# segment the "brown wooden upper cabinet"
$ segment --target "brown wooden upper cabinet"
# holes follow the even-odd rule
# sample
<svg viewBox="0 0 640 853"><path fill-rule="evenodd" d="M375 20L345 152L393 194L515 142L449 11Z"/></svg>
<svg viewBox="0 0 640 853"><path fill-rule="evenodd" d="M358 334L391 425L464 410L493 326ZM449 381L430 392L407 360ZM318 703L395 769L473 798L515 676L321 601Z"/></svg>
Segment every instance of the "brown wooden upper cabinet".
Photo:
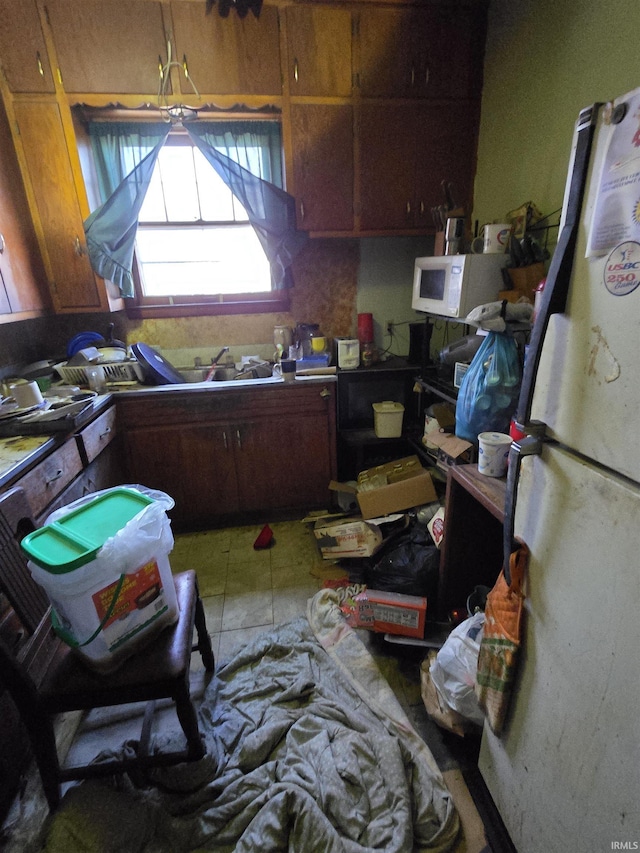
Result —
<svg viewBox="0 0 640 853"><path fill-rule="evenodd" d="M475 148L476 111L465 104L432 105L426 103L361 104L361 230L366 231L393 230L397 232L435 230L431 208L444 203L441 186L441 180L452 181L457 203L465 206L470 201Z"/></svg>
<svg viewBox="0 0 640 853"><path fill-rule="evenodd" d="M43 313L50 305L47 295L46 277L11 136L8 119L3 105L0 100L0 205L0 315L11 315L11 319L26 319Z"/></svg>
<svg viewBox="0 0 640 853"><path fill-rule="evenodd" d="M353 107L349 104L291 104L291 126L297 223L299 228L308 231L350 231L354 228L353 199L354 167L353 152Z"/></svg>
<svg viewBox="0 0 640 853"><path fill-rule="evenodd" d="M65 93L158 94L160 78L159 70L167 61L167 40L163 20L162 4L158 2L130 2L126 0L47 0L46 6L53 34L58 63Z"/></svg>
<svg viewBox="0 0 640 853"><path fill-rule="evenodd" d="M350 11L338 8L297 6L286 8L287 55L287 72L290 95L295 96L316 97L350 97L352 93L352 27Z"/></svg>
<svg viewBox="0 0 640 853"><path fill-rule="evenodd" d="M484 40L484 12L476 7L441 5L423 9L411 8L363 8L359 13L356 26L359 46L359 78L360 92L363 97L398 98L451 98L466 99L478 95L481 85L481 65Z"/></svg>
<svg viewBox="0 0 640 853"><path fill-rule="evenodd" d="M215 94L282 95L279 36L278 10L271 6L263 6L258 20L252 13L242 19L233 12L226 18L222 18L215 9L210 14L206 13L205 3L175 3L171 5L176 58L180 63L185 59L189 74L200 94ZM189 86L180 75L181 86L183 94L189 94Z"/></svg>
<svg viewBox="0 0 640 853"><path fill-rule="evenodd" d="M35 0L0 0L0 62L10 90L17 93L53 93L55 87L49 64L47 51L39 14Z"/></svg>
<svg viewBox="0 0 640 853"><path fill-rule="evenodd" d="M43 95L38 99L15 100L13 106L19 141L35 208L32 213L42 235L42 244L55 310L60 311L89 311L108 310L109 306L104 283L96 278L90 265L85 242L82 215L59 104Z"/></svg>

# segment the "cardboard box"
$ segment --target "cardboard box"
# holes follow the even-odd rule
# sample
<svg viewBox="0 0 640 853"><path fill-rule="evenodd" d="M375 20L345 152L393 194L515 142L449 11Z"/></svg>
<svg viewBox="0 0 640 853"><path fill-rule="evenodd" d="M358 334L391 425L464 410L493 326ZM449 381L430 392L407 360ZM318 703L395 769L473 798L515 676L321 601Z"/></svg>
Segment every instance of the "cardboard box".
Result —
<svg viewBox="0 0 640 853"><path fill-rule="evenodd" d="M371 556L379 549L383 541L383 536L379 526L360 520L348 521L344 520L328 524L321 522L316 522L314 533L324 559L350 558Z"/></svg>
<svg viewBox="0 0 640 853"><path fill-rule="evenodd" d="M314 533L324 559L361 558L372 556L379 550L388 535L395 530L406 525L407 521L406 517L400 513L384 519L374 519L367 521L355 518L342 518L338 520L319 519L315 522Z"/></svg>
<svg viewBox="0 0 640 853"><path fill-rule="evenodd" d="M423 597L404 595L405 594L368 589L356 595L348 605L347 620L352 627L363 627L376 632L407 636L422 639L424 635L427 604L427 599Z"/></svg>
<svg viewBox="0 0 640 853"><path fill-rule="evenodd" d="M330 482L328 486L331 490L356 494L361 514L364 519L373 519L432 502L437 500L436 490L429 472L423 468L418 457L414 455L363 471L358 476L358 482L356 486L346 483Z"/></svg>
<svg viewBox="0 0 640 853"><path fill-rule="evenodd" d="M450 433L432 432L423 437L423 443L436 462L437 467L445 472L451 465L472 463L475 459L475 448L473 444Z"/></svg>
<svg viewBox="0 0 640 853"><path fill-rule="evenodd" d="M414 455L361 472L358 477L357 499L363 518L368 519L419 506L437 500L437 494L429 472L423 468L418 457Z"/></svg>

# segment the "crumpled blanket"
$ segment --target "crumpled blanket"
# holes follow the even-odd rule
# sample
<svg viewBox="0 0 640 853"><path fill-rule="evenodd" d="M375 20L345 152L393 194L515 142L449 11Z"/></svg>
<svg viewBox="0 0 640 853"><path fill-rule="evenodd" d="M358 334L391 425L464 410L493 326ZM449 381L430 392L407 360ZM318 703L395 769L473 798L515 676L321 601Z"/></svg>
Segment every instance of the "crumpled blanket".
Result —
<svg viewBox="0 0 640 853"><path fill-rule="evenodd" d="M142 784L138 777L85 782L70 791L50 826L46 848L49 853L76 851L122 851L146 853L212 850L218 851L298 853L397 853L452 850L456 844L460 825L452 800L428 748L414 730L385 679L356 633L345 624L335 592L324 589L310 600L307 615L277 627L255 638L219 669L207 689L199 711L201 728L206 737L207 755L201 762L151 770ZM168 746L159 740L155 748Z"/></svg>

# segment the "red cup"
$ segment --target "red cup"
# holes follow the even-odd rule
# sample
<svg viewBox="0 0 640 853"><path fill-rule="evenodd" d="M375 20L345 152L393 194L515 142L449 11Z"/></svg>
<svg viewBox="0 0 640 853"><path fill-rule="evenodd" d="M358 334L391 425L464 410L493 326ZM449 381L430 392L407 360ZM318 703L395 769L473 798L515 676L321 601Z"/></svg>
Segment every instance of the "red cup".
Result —
<svg viewBox="0 0 640 853"><path fill-rule="evenodd" d="M373 321L373 317L372 313L359 313L357 318L358 320L358 339L361 344L366 343L374 342Z"/></svg>

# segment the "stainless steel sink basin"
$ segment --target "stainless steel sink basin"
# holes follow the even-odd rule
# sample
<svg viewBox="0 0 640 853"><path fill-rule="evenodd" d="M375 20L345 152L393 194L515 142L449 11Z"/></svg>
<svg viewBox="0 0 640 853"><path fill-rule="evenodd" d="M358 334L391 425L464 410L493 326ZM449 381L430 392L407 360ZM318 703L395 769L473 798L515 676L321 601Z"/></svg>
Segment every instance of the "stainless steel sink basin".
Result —
<svg viewBox="0 0 640 853"><path fill-rule="evenodd" d="M248 366L246 370L239 371L234 367L226 367L224 366L216 367L211 381L218 382L249 381L270 378L271 367L265 363L262 363L254 367ZM206 367L178 367L177 369L184 378L186 383L198 383L206 381L211 370L211 366Z"/></svg>

